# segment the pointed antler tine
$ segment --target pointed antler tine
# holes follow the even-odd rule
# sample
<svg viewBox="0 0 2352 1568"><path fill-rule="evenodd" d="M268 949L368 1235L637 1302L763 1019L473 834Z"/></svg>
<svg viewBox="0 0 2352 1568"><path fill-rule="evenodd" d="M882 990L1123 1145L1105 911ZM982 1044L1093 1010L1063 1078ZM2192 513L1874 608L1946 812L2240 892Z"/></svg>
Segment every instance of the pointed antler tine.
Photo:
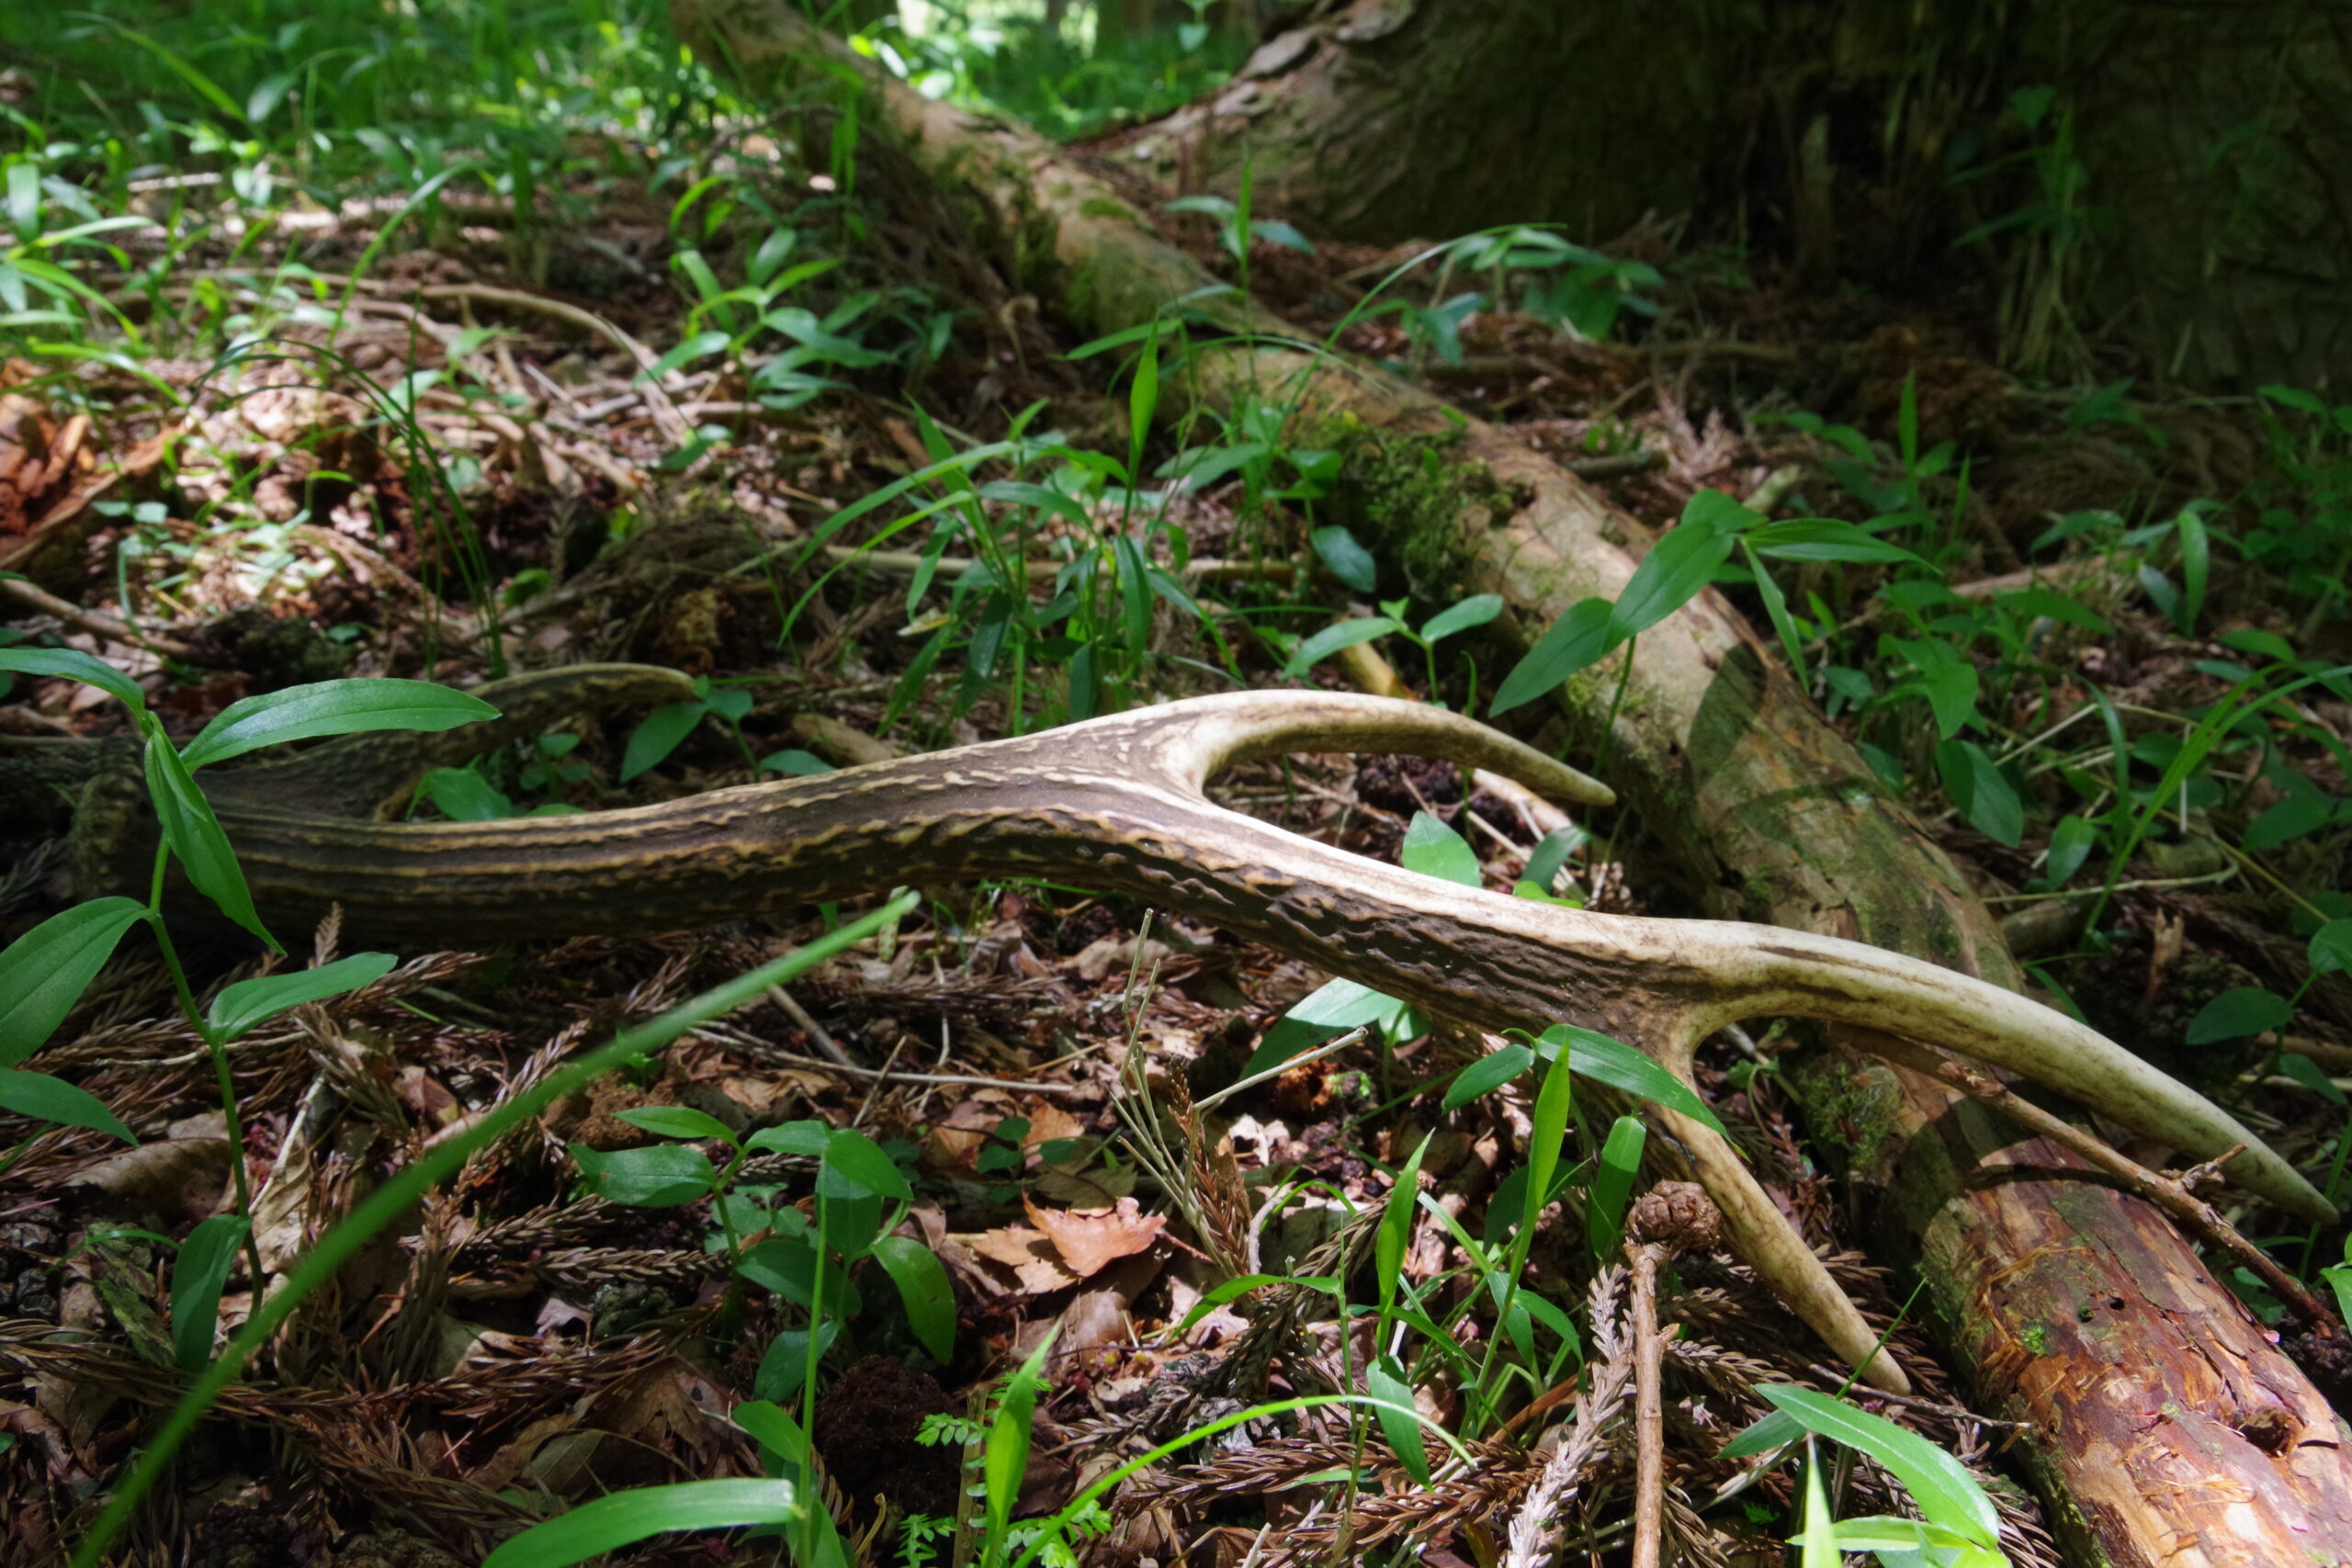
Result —
<svg viewBox="0 0 2352 1568"><path fill-rule="evenodd" d="M1653 1112L1681 1145L1694 1174L1722 1213L1729 1245L1766 1286L1801 1318L1849 1368L1859 1368L1860 1380L1884 1392L1907 1395L1913 1386L1853 1302L1835 1281L1823 1263L1750 1173L1734 1146L1713 1129L1668 1108L1657 1107Z"/></svg>
<svg viewBox="0 0 2352 1568"><path fill-rule="evenodd" d="M1215 772L1231 764L1296 752L1406 752L1488 770L1559 800L1596 807L1613 805L1616 797L1608 785L1468 716L1402 699L1334 693L1283 693L1279 703L1266 701L1266 694L1238 692L1138 714L1165 766L1197 790Z"/></svg>

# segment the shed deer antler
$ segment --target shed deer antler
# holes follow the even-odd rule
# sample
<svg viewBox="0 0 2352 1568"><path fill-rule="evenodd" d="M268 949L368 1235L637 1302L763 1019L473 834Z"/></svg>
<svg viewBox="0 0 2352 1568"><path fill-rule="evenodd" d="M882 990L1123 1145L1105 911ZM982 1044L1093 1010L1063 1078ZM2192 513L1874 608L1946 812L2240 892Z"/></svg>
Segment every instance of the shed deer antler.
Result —
<svg viewBox="0 0 2352 1568"><path fill-rule="evenodd" d="M1210 802L1203 787L1224 766L1297 751L1404 751L1490 770L1560 799L1603 806L1613 798L1604 785L1468 718L1401 700L1283 691L1204 696L1021 737L799 779L724 789L669 803L580 816L474 823L392 824L286 810L287 795L333 774L338 746L273 766L218 773L209 786L266 915L292 922L341 905L352 933L442 942L691 927L907 884L1008 876L1044 877L1121 895L1222 928L1426 1009L1490 1030L1574 1022L1643 1049L1689 1085L1695 1045L1724 1024L1765 1015L1849 1023L1953 1051L2041 1082L2120 1123L2202 1159L2245 1145L2227 1174L2244 1188L2303 1218L2330 1219L2334 1208L2300 1174L2220 1108L2079 1022L1973 977L1860 943L1751 923L1601 915L1460 886L1330 848ZM1721 1208L1735 1249L1847 1363L1882 1389L1907 1387L1868 1325L1719 1134L1670 1110L1649 1108ZM502 733L568 691L645 696L684 681L658 671L594 666L508 683L507 719L431 739L435 758ZM144 867L152 852L119 840L81 867ZM407 780L378 773L371 791L342 790L362 811ZM396 767L387 741L373 737L351 752L377 770Z"/></svg>

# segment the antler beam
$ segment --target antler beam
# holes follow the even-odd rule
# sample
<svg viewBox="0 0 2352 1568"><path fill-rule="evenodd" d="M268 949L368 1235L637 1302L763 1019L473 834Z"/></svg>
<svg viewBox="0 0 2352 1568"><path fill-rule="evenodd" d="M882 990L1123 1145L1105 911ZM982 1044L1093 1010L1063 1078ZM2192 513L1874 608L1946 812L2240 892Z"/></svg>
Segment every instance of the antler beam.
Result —
<svg viewBox="0 0 2352 1568"><path fill-rule="evenodd" d="M285 810L290 786L332 776L338 747L276 766L223 773L209 786L266 915L292 923L341 905L355 934L438 942L683 928L913 883L1034 875L1121 894L1213 924L1427 1009L1488 1029L1577 1022L1640 1047L1689 1084L1695 1045L1723 1024L1765 1015L1860 1024L2006 1068L2199 1159L2245 1145L2227 1174L2245 1189L2304 1218L2330 1219L2334 1209L2298 1172L2213 1103L2072 1019L1973 977L1867 945L1767 925L1601 915L1463 887L1340 852L1212 803L1203 786L1222 767L1293 751L1404 751L1494 771L1560 799L1600 806L1607 787L1475 721L1422 705L1373 697L1286 692L1201 697L1017 738L796 780L726 789L660 805L579 816L476 823L394 824ZM1668 1110L1652 1109L1724 1213L1733 1247L1838 1355L1877 1386L1901 1392L1907 1382L1860 1314L1719 1134ZM611 667L561 672L578 690L642 698L668 673ZM152 852L111 834L107 851L77 858L85 881L134 881ZM457 731L401 765L410 773L515 726L512 714L477 738ZM505 693L534 706L561 699L567 682L542 678ZM381 775L373 792L343 792L363 811L403 780ZM368 741L370 766L393 767L383 740Z"/></svg>

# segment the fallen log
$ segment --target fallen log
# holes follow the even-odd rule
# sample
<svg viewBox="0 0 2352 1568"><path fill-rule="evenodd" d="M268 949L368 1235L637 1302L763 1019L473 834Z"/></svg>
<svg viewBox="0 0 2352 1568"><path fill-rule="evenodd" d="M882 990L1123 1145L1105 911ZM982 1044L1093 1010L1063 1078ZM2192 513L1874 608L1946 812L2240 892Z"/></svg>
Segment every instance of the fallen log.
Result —
<svg viewBox="0 0 2352 1568"><path fill-rule="evenodd" d="M2325 1401L2168 1224L2144 1202L2067 1177L2080 1164L1922 1076L1869 1065L1833 1030L1837 1048L1805 1079L1815 1130L1845 1147L1857 1196L1883 1242L1917 1258L1929 1320L1985 1411L2025 1425L2018 1453L2049 1503L2052 1527L2083 1562L2214 1564L2352 1560L2352 1446ZM1632 800L1693 892L1713 912L1868 942L2015 987L2018 977L1994 920L1960 875L1721 599L1710 593L1642 636L1608 748L1610 781ZM1619 592L1653 535L1548 457L1379 372L1295 348L1238 339L1194 355L1204 397L1287 386L1298 398L1292 439L1344 450L1358 518L1430 598L1491 590L1513 606L1507 630L1527 640L1580 599ZM779 91L821 70L865 77L862 121L956 200L1006 274L1088 336L1138 326L1217 281L1140 220L1125 198L1031 132L931 103L810 30L776 0L672 0L678 29L702 57L756 93ZM1563 694L1589 755L1599 754L1615 670L1570 680ZM1195 301L1237 332L1281 329L1244 302ZM1195 383L1170 377L1163 395Z"/></svg>

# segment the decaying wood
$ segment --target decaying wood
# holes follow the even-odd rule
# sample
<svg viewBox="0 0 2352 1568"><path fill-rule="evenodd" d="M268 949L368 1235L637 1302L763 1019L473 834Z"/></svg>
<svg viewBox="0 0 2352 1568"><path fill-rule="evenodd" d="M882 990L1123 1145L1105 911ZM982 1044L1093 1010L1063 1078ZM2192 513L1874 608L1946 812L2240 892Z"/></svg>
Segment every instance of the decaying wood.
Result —
<svg viewBox="0 0 2352 1568"><path fill-rule="evenodd" d="M1816 1131L1846 1141L1850 1174L1883 1239L1918 1258L1929 1317L1985 1410L2026 1425L2018 1451L2052 1505L2052 1523L2084 1559L2124 1563L2352 1561L2352 1446L2327 1404L2161 1215L2135 1199L2048 1174L2080 1168L1925 1077L1838 1055L1808 1077ZM1859 939L2015 986L2018 976L1983 904L1721 600L1711 593L1641 637L1608 769L1707 906L1722 913ZM1504 593L1524 638L1589 595L1614 596L1652 535L1558 466L1500 431L1449 414L1425 394L1363 367L1236 343L1197 358L1213 397L1239 387L1296 389L1300 446L1342 444L1362 483L1360 518L1432 598L1481 590ZM1033 134L950 110L870 73L865 119L960 198L1008 272L1088 335L1136 325L1216 281L1146 226L1120 197ZM705 58L758 89L801 78L808 65L866 69L801 26L776 0L673 0L679 30ZM1596 743L1614 667L1569 684L1568 709ZM1219 310L1238 327L1263 320L1230 302Z"/></svg>

